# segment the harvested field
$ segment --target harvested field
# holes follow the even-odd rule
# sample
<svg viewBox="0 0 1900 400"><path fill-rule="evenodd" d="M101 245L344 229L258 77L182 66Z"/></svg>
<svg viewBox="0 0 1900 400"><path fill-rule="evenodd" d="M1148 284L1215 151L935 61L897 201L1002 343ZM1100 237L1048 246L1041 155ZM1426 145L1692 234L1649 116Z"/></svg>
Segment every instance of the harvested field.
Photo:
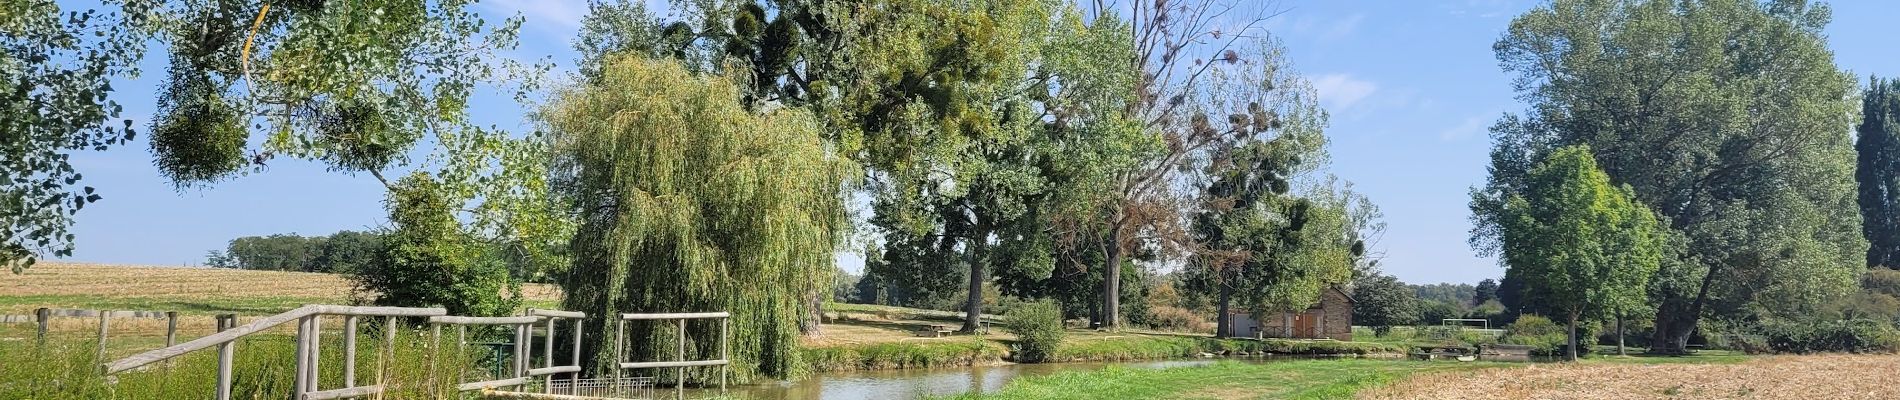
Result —
<svg viewBox="0 0 1900 400"><path fill-rule="evenodd" d="M1667 398L1706 399L1900 399L1900 355L1812 355L1764 357L1737 364L1652 364L1591 363L1556 365L1538 364L1520 368L1505 368L1417 375L1378 389L1360 393L1360 399L1644 399Z"/></svg>
<svg viewBox="0 0 1900 400"><path fill-rule="evenodd" d="M0 314L29 314L38 307L97 309L172 311L188 314L236 313L250 315L275 314L307 303L348 304L353 286L346 277L334 274L179 267L168 267L42 262L20 274L0 274ZM545 306L559 303L560 290L552 285L524 285L523 293L529 306Z"/></svg>

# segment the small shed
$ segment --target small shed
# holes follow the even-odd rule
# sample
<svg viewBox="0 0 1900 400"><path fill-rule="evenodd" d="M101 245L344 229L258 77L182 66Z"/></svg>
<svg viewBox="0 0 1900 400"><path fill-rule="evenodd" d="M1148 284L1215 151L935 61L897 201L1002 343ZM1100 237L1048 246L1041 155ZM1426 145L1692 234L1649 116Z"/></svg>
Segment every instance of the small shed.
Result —
<svg viewBox="0 0 1900 400"><path fill-rule="evenodd" d="M1350 341L1352 333L1352 310L1354 302L1350 295L1337 285L1332 285L1322 291L1318 302L1304 311L1296 312L1283 312L1257 316L1245 311L1230 310L1232 322L1227 332L1218 332L1224 337L1318 339Z"/></svg>

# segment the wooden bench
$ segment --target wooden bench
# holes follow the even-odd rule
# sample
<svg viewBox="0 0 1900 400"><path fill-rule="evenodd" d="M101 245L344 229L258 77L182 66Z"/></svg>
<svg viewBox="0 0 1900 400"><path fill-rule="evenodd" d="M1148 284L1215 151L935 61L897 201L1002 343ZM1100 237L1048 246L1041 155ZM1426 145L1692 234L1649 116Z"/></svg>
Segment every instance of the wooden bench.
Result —
<svg viewBox="0 0 1900 400"><path fill-rule="evenodd" d="M920 337L942 337L953 333L954 331L951 327L944 325L927 325L918 329L915 334Z"/></svg>

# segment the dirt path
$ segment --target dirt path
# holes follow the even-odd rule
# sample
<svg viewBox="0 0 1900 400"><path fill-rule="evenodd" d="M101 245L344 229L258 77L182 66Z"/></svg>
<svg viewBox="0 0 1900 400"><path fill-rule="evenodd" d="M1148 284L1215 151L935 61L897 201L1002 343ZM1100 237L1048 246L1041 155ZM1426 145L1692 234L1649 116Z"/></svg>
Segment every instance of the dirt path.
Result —
<svg viewBox="0 0 1900 400"><path fill-rule="evenodd" d="M1900 355L1818 355L1768 357L1737 364L1664 364L1650 365L1603 363L1563 365L1534 365L1526 367L1418 375L1359 395L1360 399L1646 399L1669 398L1694 399L1900 399Z"/></svg>

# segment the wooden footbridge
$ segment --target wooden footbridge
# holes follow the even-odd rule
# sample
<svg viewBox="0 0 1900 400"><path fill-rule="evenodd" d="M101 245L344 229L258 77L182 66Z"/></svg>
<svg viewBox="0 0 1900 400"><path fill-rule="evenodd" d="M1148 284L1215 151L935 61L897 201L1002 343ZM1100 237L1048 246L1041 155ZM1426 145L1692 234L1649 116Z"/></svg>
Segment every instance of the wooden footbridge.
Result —
<svg viewBox="0 0 1900 400"><path fill-rule="evenodd" d="M393 382L385 382L394 364L398 318L426 318L430 334L428 345L431 375L443 342L443 326L453 327L457 336L454 351L466 352L470 327L502 327L513 331L512 340L500 346L510 349L507 365L488 380L459 382L453 388L461 393L478 392L489 397L520 399L652 398L652 378L626 376L628 371L674 368L682 378L686 367L720 367L720 390L725 390L730 361L728 357L729 312L619 314L614 334L615 356L612 377L583 378L580 349L583 340L600 340L605 338L585 338L580 324L587 316L580 312L529 308L523 315L507 317L480 317L448 316L443 308L372 307L329 305L310 305L227 328L221 319L218 333L102 364L107 376L140 369L193 352L216 348L218 361L214 399L231 400L236 341L295 322L295 355L285 363L294 364L293 400L383 398ZM630 361L624 349L627 321L675 321L680 344L673 361ZM342 319L342 387L324 388L319 383L323 346L321 340L325 319ZM686 324L690 320L717 320L720 325L720 351L718 359L685 360ZM383 329L370 382L359 386L357 361L359 323L381 317ZM557 365L554 342L563 326L571 332L573 350L563 365ZM540 368L533 367L536 328L542 329ZM675 383L676 396L684 397L684 378ZM102 316L100 340L103 344L106 325Z"/></svg>

